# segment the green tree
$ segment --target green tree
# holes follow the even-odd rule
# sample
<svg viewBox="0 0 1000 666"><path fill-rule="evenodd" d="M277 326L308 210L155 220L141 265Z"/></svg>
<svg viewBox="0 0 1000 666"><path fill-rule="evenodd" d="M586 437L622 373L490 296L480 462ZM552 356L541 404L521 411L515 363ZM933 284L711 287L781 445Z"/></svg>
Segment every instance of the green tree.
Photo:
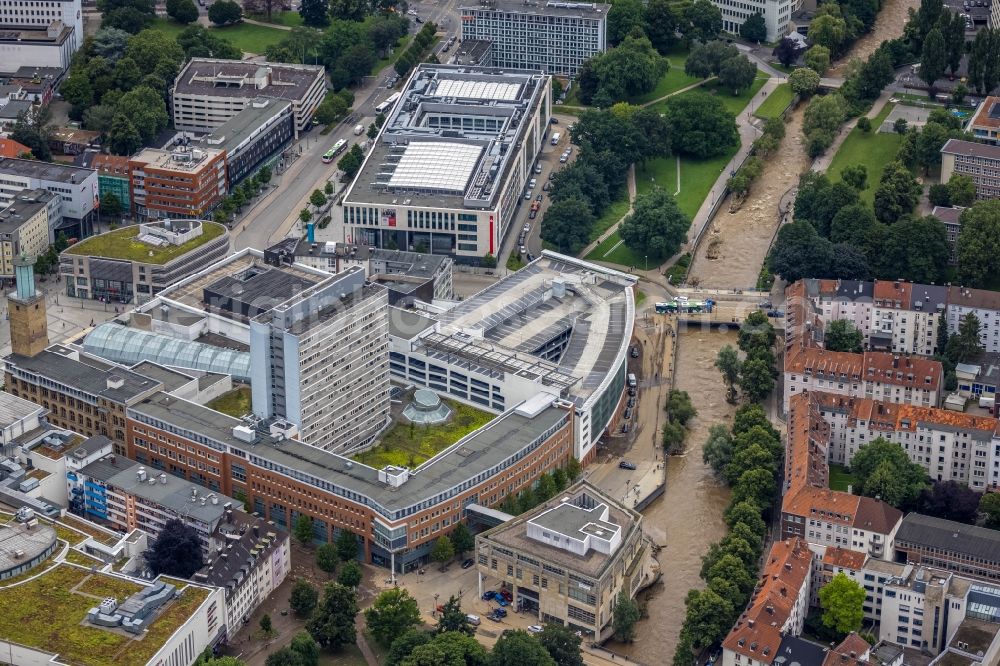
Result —
<svg viewBox="0 0 1000 666"><path fill-rule="evenodd" d="M417 646L428 644L431 640L431 635L427 632L417 629L409 629L392 641L390 648L386 657L385 666L399 666L405 658L409 656Z"/></svg>
<svg viewBox="0 0 1000 666"><path fill-rule="evenodd" d="M736 611L731 603L710 589L689 591L685 601L687 611L682 631L690 636L696 649L702 649L718 642L725 636L735 619L734 615Z"/></svg>
<svg viewBox="0 0 1000 666"><path fill-rule="evenodd" d="M495 645L489 660L489 666L525 666L529 664L533 666L555 666L555 662L537 638L522 630L509 630L501 634Z"/></svg>
<svg viewBox="0 0 1000 666"><path fill-rule="evenodd" d="M536 499L540 502L544 502L553 497L556 492L555 485L550 473L543 473L539 478L535 491Z"/></svg>
<svg viewBox="0 0 1000 666"><path fill-rule="evenodd" d="M965 175L956 173L952 175L947 184L947 188L950 204L954 206L970 207L974 204L976 196L976 187L972 177Z"/></svg>
<svg viewBox="0 0 1000 666"><path fill-rule="evenodd" d="M371 607L367 608L364 612L367 626L373 637L380 643L387 646L391 644L394 638L420 623L420 612L416 601L404 588L393 588L382 592L376 597Z"/></svg>
<svg viewBox="0 0 1000 666"><path fill-rule="evenodd" d="M820 75L814 70L807 67L803 67L795 70L789 75L788 81L793 92L803 98L811 97L818 89L820 82Z"/></svg>
<svg viewBox="0 0 1000 666"><path fill-rule="evenodd" d="M318 189L314 189L310 196L309 202L318 209L327 203L327 199L323 192Z"/></svg>
<svg viewBox="0 0 1000 666"><path fill-rule="evenodd" d="M568 462L566 468L566 474L570 482L575 482L579 477L582 471L582 467L579 461L575 457L571 457Z"/></svg>
<svg viewBox="0 0 1000 666"><path fill-rule="evenodd" d="M199 11L192 0L167 0L166 7L167 14L177 22L185 25L197 21Z"/></svg>
<svg viewBox="0 0 1000 666"><path fill-rule="evenodd" d="M660 79L669 70L669 61L658 54L647 38L629 35L616 47L593 57L585 62L580 74L579 91L581 101L600 107L609 107L615 103L652 91Z"/></svg>
<svg viewBox="0 0 1000 666"><path fill-rule="evenodd" d="M455 554L455 550L451 540L445 535L443 535L436 540L431 553L431 558L435 561L442 565L442 571L444 564L453 558Z"/></svg>
<svg viewBox="0 0 1000 666"><path fill-rule="evenodd" d="M725 469L724 477L729 485L735 485L744 472L754 469L766 469L773 474L777 471L777 462L769 449L759 443L754 443L749 446L734 450L729 463Z"/></svg>
<svg viewBox="0 0 1000 666"><path fill-rule="evenodd" d="M541 231L542 238L560 251L568 254L575 255L590 242L590 231L596 221L588 203L581 199L554 200L543 216Z"/></svg>
<svg viewBox="0 0 1000 666"><path fill-rule="evenodd" d="M71 105L70 116L78 120L82 119L86 109L92 105L94 100L94 92L89 79L85 72L79 71L74 73L70 73L60 86L59 91L65 101Z"/></svg>
<svg viewBox="0 0 1000 666"><path fill-rule="evenodd" d="M442 609L439 614L437 632L459 632L471 635L475 633L475 629L468 621L468 616L462 609L458 598L453 595L441 606Z"/></svg>
<svg viewBox="0 0 1000 666"><path fill-rule="evenodd" d="M863 335L848 319L830 321L827 325L824 336L824 346L827 350L834 351L860 353L863 349Z"/></svg>
<svg viewBox="0 0 1000 666"><path fill-rule="evenodd" d="M684 155L702 159L726 153L732 146L737 145L739 140L734 116L717 97L700 92L673 97L669 100L666 110L666 117L674 152ZM707 0L697 0L697 2L707 2Z"/></svg>
<svg viewBox="0 0 1000 666"><path fill-rule="evenodd" d="M363 577L363 573L360 565L356 559L352 559L345 562L338 575L337 582L340 584L353 589L358 587L362 581Z"/></svg>
<svg viewBox="0 0 1000 666"><path fill-rule="evenodd" d="M347 561L357 558L358 545L357 538L353 532L343 529L338 532L335 540L336 552L340 560Z"/></svg>
<svg viewBox="0 0 1000 666"><path fill-rule="evenodd" d="M316 610L306 626L307 631L319 645L333 651L339 650L342 646L354 644L356 639L355 618L358 612L357 598L355 591L337 583L328 583L325 589L322 603Z"/></svg>
<svg viewBox="0 0 1000 666"><path fill-rule="evenodd" d="M741 55L726 60L721 65L718 76L720 83L731 91L734 96L739 95L741 91L747 90L752 86L757 74L757 67L745 56Z"/></svg>
<svg viewBox="0 0 1000 666"><path fill-rule="evenodd" d="M636 631L635 626L640 618L640 611L637 603L623 589L616 598L612 610L612 622L613 632L616 640L623 642L631 642L634 638Z"/></svg>
<svg viewBox="0 0 1000 666"><path fill-rule="evenodd" d="M858 478L861 494L871 497L884 493L887 473L895 491L893 497L881 497L884 501L895 506L908 506L915 502L920 493L928 484L926 471L919 465L910 461L905 451L898 445L880 437L860 447L850 463L851 472ZM881 469L880 475L874 474Z"/></svg>
<svg viewBox="0 0 1000 666"><path fill-rule="evenodd" d="M747 525L756 533L762 535L766 532L767 527L761 515L761 511L758 505L748 501L732 503L726 512L725 517L727 524L731 529L734 525L742 523Z"/></svg>
<svg viewBox="0 0 1000 666"><path fill-rule="evenodd" d="M706 78L719 73L723 63L732 58L739 57L740 53L736 47L719 40L714 40L704 43L694 43L685 61L685 73L691 76Z"/></svg>
<svg viewBox="0 0 1000 666"><path fill-rule="evenodd" d="M763 401L772 392L774 385L774 379L771 366L759 359L752 359L742 363L739 383L740 389L749 400L757 402Z"/></svg>
<svg viewBox="0 0 1000 666"><path fill-rule="evenodd" d="M744 472L732 487L732 500L737 502L748 501L755 503L765 509L770 507L776 492L776 481L772 471L764 468L754 468Z"/></svg>
<svg viewBox="0 0 1000 666"><path fill-rule="evenodd" d="M767 41L767 30L765 20L762 14L758 11L746 18L740 28L740 35L748 41L761 43Z"/></svg>
<svg viewBox="0 0 1000 666"><path fill-rule="evenodd" d="M210 21L218 26L227 25L241 21L242 17L242 9L239 4L231 0L216 0L209 6L208 13L208 17Z"/></svg>
<svg viewBox="0 0 1000 666"><path fill-rule="evenodd" d="M714 365L721 373L727 389L726 397L728 402L734 402L735 398L735 387L738 383L741 365L737 351L730 345L726 345L719 350Z"/></svg>
<svg viewBox="0 0 1000 666"><path fill-rule="evenodd" d="M259 620L259 625L262 632L266 635L270 635L273 632L272 621L269 614L265 613Z"/></svg>
<svg viewBox="0 0 1000 666"><path fill-rule="evenodd" d="M1000 528L1000 493L994 492L988 492L983 494L979 504L978 511L986 515L986 526L995 529Z"/></svg>
<svg viewBox="0 0 1000 666"><path fill-rule="evenodd" d="M983 351L981 339L981 323L975 313L969 312L960 318L957 332L949 337L945 348L944 355L952 364L967 363L976 360Z"/></svg>
<svg viewBox="0 0 1000 666"><path fill-rule="evenodd" d="M318 666L320 654L320 645L305 631L299 631L293 638L288 648L298 656L301 666Z"/></svg>
<svg viewBox="0 0 1000 666"><path fill-rule="evenodd" d="M683 21L680 27L680 31L685 38L691 41L705 42L715 38L722 30L723 24L721 10L708 0L695 0L683 9Z"/></svg>
<svg viewBox="0 0 1000 666"><path fill-rule="evenodd" d="M876 219L886 224L892 224L905 214L912 212L919 200L921 189L913 176L903 164L897 161L889 164L881 176L879 187L875 190L874 208Z"/></svg>
<svg viewBox="0 0 1000 666"><path fill-rule="evenodd" d="M308 617L316 607L319 599L319 592L312 584L302 577L298 577L295 582L292 589L289 603L292 610L300 617Z"/></svg>
<svg viewBox="0 0 1000 666"><path fill-rule="evenodd" d="M467 552L474 550L475 546L475 542L474 537L468 528L465 523L460 522L455 527L450 534L450 539L455 551L460 558Z"/></svg>
<svg viewBox="0 0 1000 666"><path fill-rule="evenodd" d="M949 259L949 251L945 229L941 221L932 216L919 217L914 215L906 215L890 227L882 249L880 277L887 279L904 279L915 282L928 283L942 281L947 271Z"/></svg>
<svg viewBox="0 0 1000 666"><path fill-rule="evenodd" d="M433 637L428 643L418 646L401 662L402 666L486 666L489 657L484 647L472 637L460 632L443 632Z"/></svg>
<svg viewBox="0 0 1000 666"><path fill-rule="evenodd" d="M328 543L324 543L317 548L316 555L316 563L319 568L325 572L332 574L336 569L339 563L338 550L334 544Z"/></svg>
<svg viewBox="0 0 1000 666"><path fill-rule="evenodd" d="M296 539L303 545L309 545L316 539L313 530L313 522L311 517L301 513L297 518L294 525L293 533Z"/></svg>
<svg viewBox="0 0 1000 666"><path fill-rule="evenodd" d="M830 66L831 58L830 48L817 44L813 44L807 51L804 56L805 65L822 76Z"/></svg>
<svg viewBox="0 0 1000 666"><path fill-rule="evenodd" d="M686 426L689 420L697 415L697 410L693 405L689 395L686 391L675 389L671 389L668 394L665 406L669 419L682 425Z"/></svg>
<svg viewBox="0 0 1000 666"><path fill-rule="evenodd" d="M775 329L763 311L757 310L750 313L741 325L739 330L737 343L739 348L748 354L756 348L770 348L775 344L776 338Z"/></svg>
<svg viewBox="0 0 1000 666"><path fill-rule="evenodd" d="M819 45L826 48L832 53L840 53L847 40L848 29L846 21L841 17L828 13L817 16L809 25L807 38L811 44ZM806 66L811 66L808 61Z"/></svg>
<svg viewBox="0 0 1000 666"><path fill-rule="evenodd" d="M932 87L935 82L943 76L947 65L947 54L945 42L940 30L935 27L929 31L924 39L918 75L927 85Z"/></svg>
<svg viewBox="0 0 1000 666"><path fill-rule="evenodd" d="M659 187L654 187L649 192L637 195L633 207L633 213L625 218L619 227L619 233L625 245L634 252L643 254L657 263L675 254L686 237L691 222L680 210L672 196Z"/></svg>
<svg viewBox="0 0 1000 666"><path fill-rule="evenodd" d="M681 453L684 448L684 442L687 432L685 428L678 423L669 420L663 425L662 440L663 446L669 456Z"/></svg>
<svg viewBox="0 0 1000 666"><path fill-rule="evenodd" d="M857 191L863 191L868 188L867 175L868 177L867 167L863 164L856 164L847 166L841 170L841 179Z"/></svg>
<svg viewBox="0 0 1000 666"><path fill-rule="evenodd" d="M581 653L581 639L571 628L560 624L549 623L543 626L543 631L537 635L539 641L554 661L557 666L583 666L584 662Z"/></svg>
<svg viewBox="0 0 1000 666"><path fill-rule="evenodd" d="M728 465L732 456L732 439L730 433L726 427L720 424L714 424L710 426L708 437L703 448L703 461L710 466L717 475L721 475Z"/></svg>
<svg viewBox="0 0 1000 666"><path fill-rule="evenodd" d="M1000 254L1000 200L988 200L975 203L961 214L961 232L957 242L958 276L960 283L970 287L985 287L992 276L997 272L997 258Z"/></svg>
<svg viewBox="0 0 1000 666"><path fill-rule="evenodd" d="M822 615L823 625L842 635L860 630L863 619L863 606L865 599L865 589L842 572L834 576L831 582L819 589L820 606L823 610Z"/></svg>
<svg viewBox="0 0 1000 666"><path fill-rule="evenodd" d="M312 212L305 208L300 210L299 217L303 223L308 224L312 220L313 216ZM242 201L242 193L235 191L233 195L234 199L238 196Z"/></svg>
<svg viewBox="0 0 1000 666"><path fill-rule="evenodd" d="M123 212L122 201L112 192L108 192L101 197L100 204L100 211L102 215L107 215L113 219L120 218Z"/></svg>
<svg viewBox="0 0 1000 666"><path fill-rule="evenodd" d="M645 31L653 46L662 55L666 55L677 42L677 31L680 19L669 0L650 0L646 3L645 12Z"/></svg>
<svg viewBox="0 0 1000 666"><path fill-rule="evenodd" d="M644 22L644 8L642 3L637 0L614 0L607 16L607 39L611 45L616 45L623 41L627 36L637 29L642 31Z"/></svg>

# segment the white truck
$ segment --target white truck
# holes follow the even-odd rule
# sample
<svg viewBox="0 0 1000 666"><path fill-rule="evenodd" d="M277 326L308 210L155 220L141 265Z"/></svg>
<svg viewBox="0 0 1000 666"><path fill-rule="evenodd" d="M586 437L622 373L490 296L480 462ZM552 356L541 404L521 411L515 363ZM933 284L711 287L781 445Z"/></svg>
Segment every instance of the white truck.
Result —
<svg viewBox="0 0 1000 666"><path fill-rule="evenodd" d="M365 128L363 124L357 124L354 128L354 135L358 136L365 132Z"/></svg>
<svg viewBox="0 0 1000 666"><path fill-rule="evenodd" d="M555 146L556 145L558 144L561 137L561 133L559 132L555 132L552 134L551 141L551 145Z"/></svg>

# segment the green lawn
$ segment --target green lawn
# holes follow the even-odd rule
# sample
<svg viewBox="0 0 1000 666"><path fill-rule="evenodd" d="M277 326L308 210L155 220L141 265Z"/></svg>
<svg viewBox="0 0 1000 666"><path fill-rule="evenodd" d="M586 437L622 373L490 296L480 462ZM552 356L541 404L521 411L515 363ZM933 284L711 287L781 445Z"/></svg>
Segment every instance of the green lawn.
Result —
<svg viewBox="0 0 1000 666"><path fill-rule="evenodd" d="M354 456L358 462L380 469L387 465L415 467L456 442L469 433L482 427L495 418L492 414L452 400L442 399L454 411L448 422L439 425L429 426L414 425L398 422L389 429L374 448Z"/></svg>
<svg viewBox="0 0 1000 666"><path fill-rule="evenodd" d="M590 235L591 243L602 235L605 231L627 214L629 209L627 189L622 193L622 197L612 202L596 222Z"/></svg>
<svg viewBox="0 0 1000 666"><path fill-rule="evenodd" d="M248 17L258 21L289 27L297 27L303 25L302 18L298 11L274 11L269 21L265 14L258 14L251 15Z"/></svg>
<svg viewBox="0 0 1000 666"><path fill-rule="evenodd" d="M733 95L721 86L717 80L709 81L699 87L685 92L675 97L706 93L717 95L727 110L738 116L769 78L765 73L758 71L758 75L751 87L738 95ZM665 100L653 106L663 113L670 100Z"/></svg>
<svg viewBox="0 0 1000 666"><path fill-rule="evenodd" d="M681 158L680 163L681 174L680 183L680 191L675 197L680 208L689 218L693 218L709 193L713 185L735 153L738 148L734 147L721 156L703 160L697 160L689 158ZM637 168L636 176L637 182L637 190L639 194L647 192L654 186L658 185L672 194L677 190L676 157L654 159Z"/></svg>
<svg viewBox="0 0 1000 666"><path fill-rule="evenodd" d="M249 414L252 410L252 393L250 387L246 386L240 386L212 400L205 405L207 407L236 418Z"/></svg>
<svg viewBox="0 0 1000 666"><path fill-rule="evenodd" d="M92 237L67 248L66 253L135 261L152 264L164 264L223 234L225 229L222 225L212 222L203 222L203 230L201 235L180 245L155 247L136 240L141 225L133 225Z"/></svg>
<svg viewBox="0 0 1000 666"><path fill-rule="evenodd" d="M175 39L188 26L179 24L171 19L163 17L157 17L154 22L150 25L150 28L161 32L170 39Z"/></svg>
<svg viewBox="0 0 1000 666"><path fill-rule="evenodd" d="M283 40L288 35L287 31L248 23L239 23L239 24L217 28L212 28L215 34L230 41L233 45L245 52L256 54L263 54L266 48Z"/></svg>
<svg viewBox="0 0 1000 666"><path fill-rule="evenodd" d="M754 114L757 118L768 119L774 117L778 117L788 106L792 102L793 95L789 83L783 83L778 86L757 109Z"/></svg>
<svg viewBox="0 0 1000 666"><path fill-rule="evenodd" d="M868 133L863 132L857 128L853 129L843 143L831 162L828 173L832 181L836 182L840 180L840 172L849 165L862 164L867 167L868 177L868 188L861 192L861 199L869 203L873 201L875 190L886 166L895 159L902 142L902 137L895 133L878 133L877 129L891 110L891 104L887 104L885 109L872 122L872 131Z"/></svg>
<svg viewBox="0 0 1000 666"><path fill-rule="evenodd" d="M853 474L849 473L844 466L835 464L830 464L829 469L829 485L832 490L841 491L846 491L850 484L853 488L856 492L858 488L858 479Z"/></svg>
<svg viewBox="0 0 1000 666"><path fill-rule="evenodd" d="M657 84L653 91L628 100L631 104L644 104L668 95L700 81L700 78L687 75L684 71L684 58L669 58L670 68Z"/></svg>

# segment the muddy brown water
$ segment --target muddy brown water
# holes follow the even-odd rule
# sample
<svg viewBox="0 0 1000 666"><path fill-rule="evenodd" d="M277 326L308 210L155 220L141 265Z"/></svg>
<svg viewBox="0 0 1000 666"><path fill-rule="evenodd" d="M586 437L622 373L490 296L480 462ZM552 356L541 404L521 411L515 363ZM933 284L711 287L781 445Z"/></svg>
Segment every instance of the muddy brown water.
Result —
<svg viewBox="0 0 1000 666"><path fill-rule="evenodd" d="M801 131L805 105L800 103L785 125L786 133L775 155L765 160L763 171L753 185L747 198L735 213L729 213L731 198L720 208L698 248L688 281L694 285L711 288L748 289L755 287L760 269L780 221L779 206L782 196L797 184L801 174L809 168L811 161L807 156Z"/></svg>
<svg viewBox="0 0 1000 666"><path fill-rule="evenodd" d="M684 598L692 586L704 586L700 578L701 558L711 544L725 536L726 528L722 517L729 500L729 490L714 478L712 470L702 462L702 449L710 426L716 423L731 424L735 408L725 401L725 390L719 372L713 366L718 350L726 344L736 345L735 331L689 329L679 332L676 361L678 389L687 391L698 411L688 435L686 454L668 459L665 493L644 511L644 528L654 541L664 547L657 556L664 576L661 581L647 592L644 599L650 619L640 620L636 639L630 646L611 642L608 647L648 665L669 663L673 656L685 614Z"/></svg>
<svg viewBox="0 0 1000 666"><path fill-rule="evenodd" d="M846 72L847 65L853 57L865 60L873 53L883 41L894 39L902 35L904 27L908 19L908 10L911 8L915 10L919 8L920 0L885 0L871 32L864 35L856 41L847 55L839 60L837 64L824 75L830 77L843 77Z"/></svg>

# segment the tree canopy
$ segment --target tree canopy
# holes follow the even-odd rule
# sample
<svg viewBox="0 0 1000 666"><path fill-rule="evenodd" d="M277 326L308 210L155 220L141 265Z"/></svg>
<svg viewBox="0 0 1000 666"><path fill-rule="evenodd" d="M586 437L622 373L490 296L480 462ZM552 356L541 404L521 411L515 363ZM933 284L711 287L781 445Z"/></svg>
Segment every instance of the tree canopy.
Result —
<svg viewBox="0 0 1000 666"><path fill-rule="evenodd" d="M372 605L365 610L365 618L368 629L376 640L386 646L391 645L393 639L420 623L420 612L416 601L404 588L393 588L382 592L376 597Z"/></svg>
<svg viewBox="0 0 1000 666"><path fill-rule="evenodd" d="M674 152L702 159L726 153L730 148L740 142L734 116L719 99L705 93L697 92L693 94L677 96L669 100L666 109L666 117Z"/></svg>
<svg viewBox="0 0 1000 666"><path fill-rule="evenodd" d="M863 606L865 599L865 589L842 572L834 576L831 582L820 588L819 592L820 604L823 610L822 621L824 625L842 635L860 630L863 619Z"/></svg>
<svg viewBox="0 0 1000 666"><path fill-rule="evenodd" d="M164 574L184 578L191 578L204 564L200 538L195 530L178 519L171 519L166 522L149 548L144 553L145 561L154 575Z"/></svg>
<svg viewBox="0 0 1000 666"><path fill-rule="evenodd" d="M648 192L638 195L635 200L632 213L625 218L619 227L619 233L626 246L636 253L651 257L655 264L675 254L686 239L690 221L681 211L673 197L661 188L655 187Z"/></svg>
<svg viewBox="0 0 1000 666"><path fill-rule="evenodd" d="M962 231L957 240L958 275L962 284L972 287L984 287L990 278L1000 272L1000 200L993 199L976 203L961 213L961 225Z"/></svg>
<svg viewBox="0 0 1000 666"><path fill-rule="evenodd" d="M911 461L901 446L880 437L859 448L850 463L850 470L858 478L861 494L871 497L879 497L884 501L898 508L912 506L922 491L929 485L926 471L923 467Z"/></svg>
<svg viewBox="0 0 1000 666"><path fill-rule="evenodd" d="M848 319L839 319L828 322L826 328L824 336L824 348L831 351L860 353L863 349L863 334Z"/></svg>

